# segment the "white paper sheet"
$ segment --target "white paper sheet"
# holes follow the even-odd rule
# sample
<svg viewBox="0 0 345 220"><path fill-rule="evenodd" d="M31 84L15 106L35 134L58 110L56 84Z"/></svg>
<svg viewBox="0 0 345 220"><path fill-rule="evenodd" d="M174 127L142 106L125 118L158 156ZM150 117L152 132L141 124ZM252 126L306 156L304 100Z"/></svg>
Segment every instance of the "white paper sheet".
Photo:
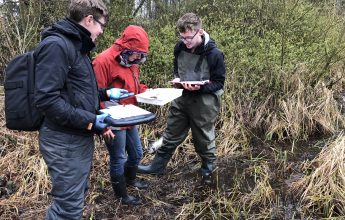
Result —
<svg viewBox="0 0 345 220"><path fill-rule="evenodd" d="M156 105L164 105L181 96L182 94L183 89L167 88L157 88L155 89L146 91L146 92L139 94L136 95L136 98L138 102Z"/></svg>
<svg viewBox="0 0 345 220"><path fill-rule="evenodd" d="M134 116L138 116L152 113L139 107L131 104L127 104L129 105L120 105L112 106L108 108L100 110L102 112L110 114L110 116L114 119L120 119Z"/></svg>
<svg viewBox="0 0 345 220"><path fill-rule="evenodd" d="M205 80L203 81L169 81L173 84L184 84L199 85L204 85L210 82L208 81L210 80Z"/></svg>

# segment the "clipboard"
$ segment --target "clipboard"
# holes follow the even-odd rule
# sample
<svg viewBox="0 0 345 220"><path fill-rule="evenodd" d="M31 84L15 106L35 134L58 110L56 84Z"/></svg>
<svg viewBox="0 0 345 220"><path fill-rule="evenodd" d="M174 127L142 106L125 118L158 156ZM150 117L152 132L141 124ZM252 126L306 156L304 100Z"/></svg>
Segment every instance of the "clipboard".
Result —
<svg viewBox="0 0 345 220"><path fill-rule="evenodd" d="M170 83L175 84L184 84L199 85L205 85L209 83L209 80L205 80L203 81L169 81Z"/></svg>
<svg viewBox="0 0 345 220"><path fill-rule="evenodd" d="M103 113L106 113L110 115L103 120L111 126L118 127L129 126L147 123L152 121L155 120L156 116L154 113L148 111L134 105L130 104L128 105L120 105L112 106L108 108L99 110Z"/></svg>
<svg viewBox="0 0 345 220"><path fill-rule="evenodd" d="M139 116L134 116L121 119L114 119L111 117L110 116L106 117L104 121L110 125L110 126L119 127L130 126L142 124L151 122L151 121L155 120L156 116L154 113L150 113L152 114L148 114Z"/></svg>

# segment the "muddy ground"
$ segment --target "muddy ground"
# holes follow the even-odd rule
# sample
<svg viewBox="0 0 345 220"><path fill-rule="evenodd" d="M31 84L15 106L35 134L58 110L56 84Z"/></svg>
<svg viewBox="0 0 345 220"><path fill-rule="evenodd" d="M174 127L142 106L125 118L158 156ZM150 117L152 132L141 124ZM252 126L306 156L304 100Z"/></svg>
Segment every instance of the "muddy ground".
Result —
<svg viewBox="0 0 345 220"><path fill-rule="evenodd" d="M151 185L147 191L132 188L128 189L131 195L139 196L143 201L143 205L135 206L121 205L119 200L115 199L108 176L107 161L107 152L103 146L97 145L92 172L90 188L84 212L84 219L123 219L127 220L175 219L319 219L319 214L305 211L291 190L291 183L303 175L302 170L303 162L312 160L322 148L323 138L306 143L273 142L269 144L259 139L253 140L249 149L239 149L234 155L224 156L219 155L216 163L217 167L213 175L214 181L211 186L205 186L201 184L199 171L200 161L191 144L186 144L178 148L168 166L166 174L158 176L152 175L138 175L141 179L145 180ZM23 201L29 201L20 203L20 196L14 196L19 183L19 178L13 173L4 173L0 171L0 219L43 219L46 210L50 203L50 196L44 193L30 200L30 194L22 195ZM258 199L253 192L261 180L267 178L267 185L261 189L272 190L267 198ZM153 155L145 153L144 163L151 161ZM4 201L19 200L9 206L4 205ZM260 169L266 169L265 173Z"/></svg>

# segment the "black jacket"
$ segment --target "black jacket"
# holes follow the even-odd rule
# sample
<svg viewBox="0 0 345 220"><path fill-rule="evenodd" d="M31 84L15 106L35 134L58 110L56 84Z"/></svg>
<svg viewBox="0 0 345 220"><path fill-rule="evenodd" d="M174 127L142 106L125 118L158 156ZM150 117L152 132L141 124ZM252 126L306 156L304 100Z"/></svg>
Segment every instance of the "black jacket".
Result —
<svg viewBox="0 0 345 220"><path fill-rule="evenodd" d="M194 53L199 55L204 54L206 58L209 67L210 75L210 83L205 85L201 86L200 90L190 91L184 90L184 93L213 93L221 89L223 89L224 85L225 77L226 73L224 61L224 56L222 52L216 47L214 40L210 39L208 34L205 31L203 37L203 42L195 49ZM185 51L191 53L191 50L187 48L183 42L179 41L175 46L174 51L174 77L179 77L178 72L178 66L177 57L181 51Z"/></svg>
<svg viewBox="0 0 345 220"><path fill-rule="evenodd" d="M96 81L92 66L88 54L95 46L90 37L90 32L83 27L69 19L63 19L42 33L42 40L35 51L36 62L35 101L36 106L45 116L44 125L54 130L80 135L92 135L92 131L87 130L89 123L94 123L99 106L99 99L106 100L106 95L104 90L98 90ZM68 45L61 35L67 39Z"/></svg>

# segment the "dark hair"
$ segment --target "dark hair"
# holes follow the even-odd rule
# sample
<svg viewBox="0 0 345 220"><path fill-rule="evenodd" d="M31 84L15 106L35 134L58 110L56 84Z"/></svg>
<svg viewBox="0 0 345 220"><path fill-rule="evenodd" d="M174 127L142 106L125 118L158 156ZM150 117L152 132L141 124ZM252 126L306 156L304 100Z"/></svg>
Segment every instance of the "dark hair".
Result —
<svg viewBox="0 0 345 220"><path fill-rule="evenodd" d="M181 33L183 33L189 30L193 31L198 30L202 28L202 22L201 20L196 14L192 13L188 13L184 15L177 21L176 26L177 30Z"/></svg>
<svg viewBox="0 0 345 220"><path fill-rule="evenodd" d="M89 15L92 15L95 19L99 19L103 17L107 20L108 16L108 12L106 6L102 0L71 0L69 7L69 18L77 22L79 22L85 17Z"/></svg>

